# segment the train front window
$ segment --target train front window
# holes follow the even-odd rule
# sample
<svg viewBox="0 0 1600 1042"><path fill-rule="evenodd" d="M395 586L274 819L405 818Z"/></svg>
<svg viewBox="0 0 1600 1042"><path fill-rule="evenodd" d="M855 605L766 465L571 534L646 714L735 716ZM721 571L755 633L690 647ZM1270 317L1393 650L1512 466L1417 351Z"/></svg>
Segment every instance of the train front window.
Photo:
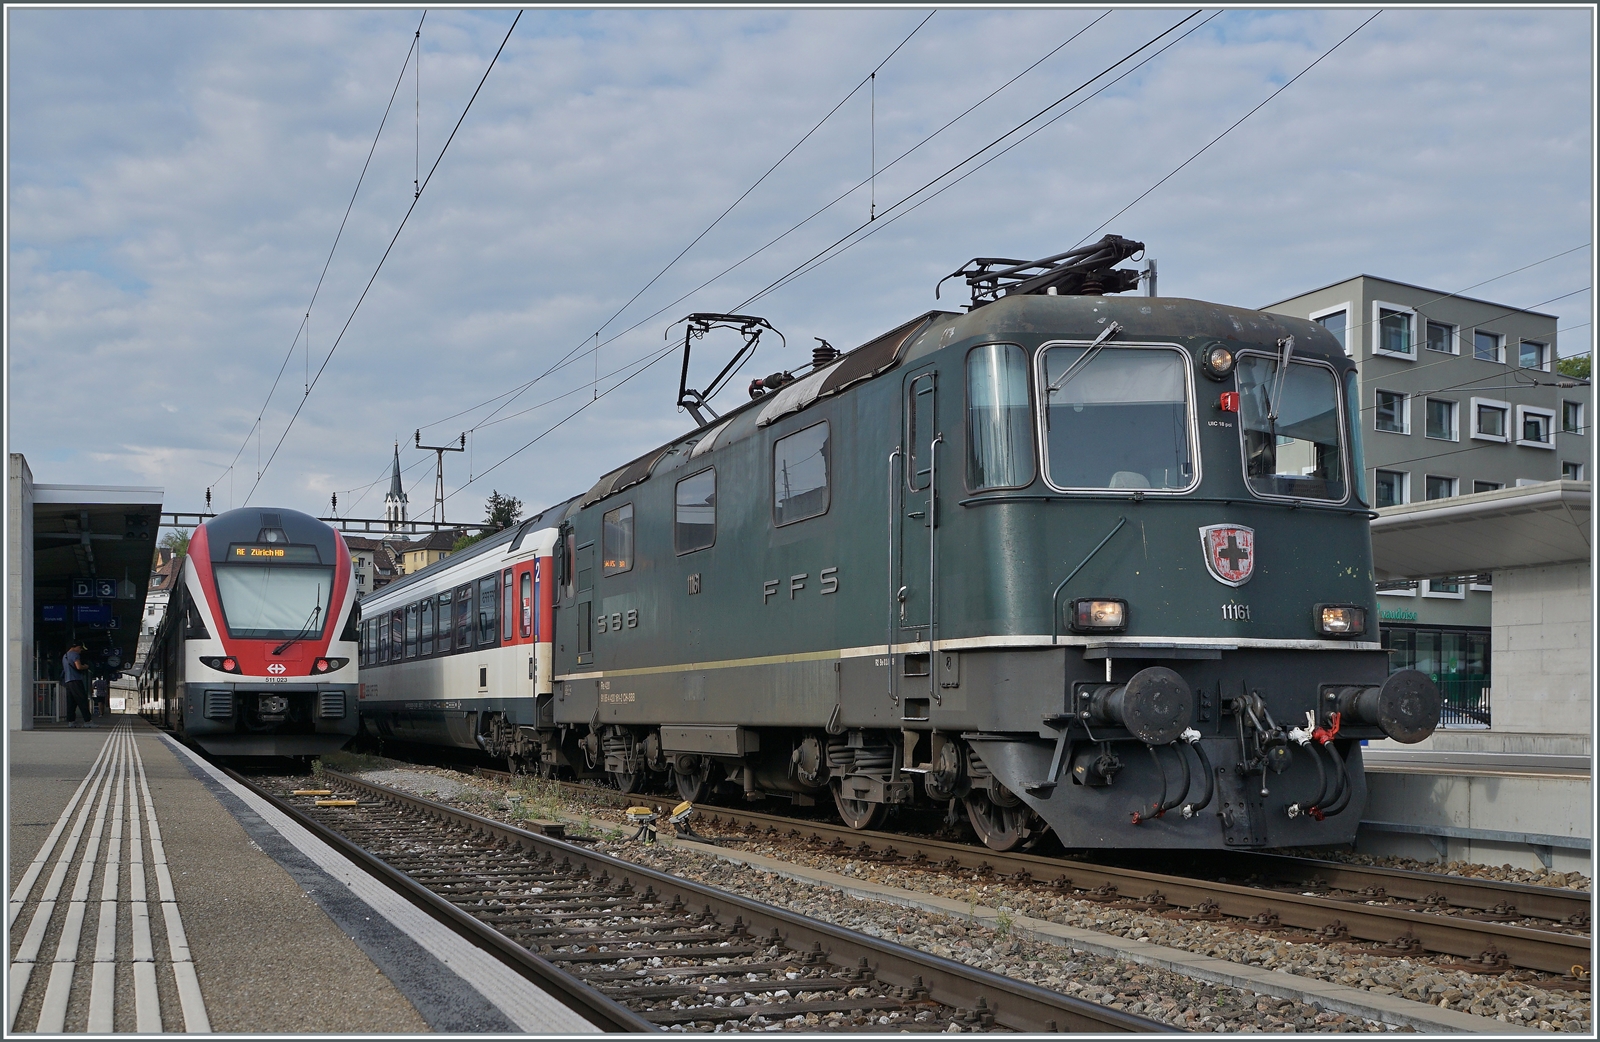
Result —
<svg viewBox="0 0 1600 1042"><path fill-rule="evenodd" d="M1059 489L1107 489L1133 491L1182 491L1194 486L1196 479L1189 418L1188 383L1184 356L1173 349L1105 346L1093 351L1085 345L1048 347L1042 354L1039 375L1045 437L1046 472L1051 484Z"/></svg>
<svg viewBox="0 0 1600 1042"><path fill-rule="evenodd" d="M245 564L218 563L215 568L217 589L229 633L233 638L279 640L320 637L326 626L332 589L333 571L331 567L255 563Z"/></svg>
<svg viewBox="0 0 1600 1042"><path fill-rule="evenodd" d="M1293 361L1283 370L1277 357L1251 354L1239 358L1237 376L1240 400L1240 427L1244 445L1247 483L1253 492L1263 495L1342 502L1347 496L1344 452L1342 444L1338 384L1333 370L1321 364Z"/></svg>

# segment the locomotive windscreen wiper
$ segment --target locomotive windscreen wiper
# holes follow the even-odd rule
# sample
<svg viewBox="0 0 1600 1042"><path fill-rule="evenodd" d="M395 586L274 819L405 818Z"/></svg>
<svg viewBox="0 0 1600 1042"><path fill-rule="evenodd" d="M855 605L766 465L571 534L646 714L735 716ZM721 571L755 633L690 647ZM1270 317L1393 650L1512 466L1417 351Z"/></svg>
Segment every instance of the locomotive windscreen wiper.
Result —
<svg viewBox="0 0 1600 1042"><path fill-rule="evenodd" d="M320 584L317 588L317 601L306 621L295 635L276 647L272 653L275 657L281 654L294 643L306 637L312 630L320 616L321 607L320 600Z"/></svg>
<svg viewBox="0 0 1600 1042"><path fill-rule="evenodd" d="M1121 332L1122 327L1117 322L1110 322L1093 341L1087 351L1075 361L1054 381L1047 387L1047 396L1054 395L1074 376L1084 369L1100 351L1109 339Z"/></svg>
<svg viewBox="0 0 1600 1042"><path fill-rule="evenodd" d="M1275 424L1278 416L1282 391L1294 349L1294 337L1290 335L1277 341L1281 351L1278 362L1275 384L1268 401L1268 422L1275 437Z"/></svg>

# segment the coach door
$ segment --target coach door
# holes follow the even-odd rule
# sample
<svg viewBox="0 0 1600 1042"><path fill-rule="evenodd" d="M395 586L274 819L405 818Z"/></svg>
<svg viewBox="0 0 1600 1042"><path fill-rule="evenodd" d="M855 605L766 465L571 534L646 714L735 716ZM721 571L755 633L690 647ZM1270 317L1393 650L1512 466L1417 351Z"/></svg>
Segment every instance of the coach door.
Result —
<svg viewBox="0 0 1600 1042"><path fill-rule="evenodd" d="M592 641L593 627L592 601L593 597L594 559L594 542L590 541L577 546L574 565L576 573L576 598L575 611L577 630L577 664L582 665L592 664L594 660Z"/></svg>
<svg viewBox="0 0 1600 1042"><path fill-rule="evenodd" d="M897 643L928 641L936 631L937 622L934 592L939 502L934 489L938 485L944 447L938 424L937 401L937 372L930 367L908 374L903 383L901 456L897 468L898 582L892 606ZM904 677L926 676L928 657L914 651L899 670ZM920 686L913 680L904 685L908 693Z"/></svg>

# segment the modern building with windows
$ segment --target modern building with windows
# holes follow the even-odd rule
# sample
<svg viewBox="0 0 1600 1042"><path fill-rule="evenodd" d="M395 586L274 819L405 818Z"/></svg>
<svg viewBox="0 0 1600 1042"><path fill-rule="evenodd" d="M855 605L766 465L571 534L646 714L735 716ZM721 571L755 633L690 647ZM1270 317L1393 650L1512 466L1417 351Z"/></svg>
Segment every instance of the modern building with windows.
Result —
<svg viewBox="0 0 1600 1042"><path fill-rule="evenodd" d="M1559 480L1589 481L1593 440L1589 432L1590 386L1556 372L1558 317L1369 275L1361 275L1264 306L1261 310L1309 319L1328 327L1358 364L1367 484L1379 509ZM1394 668L1417 668L1434 675L1445 688L1489 685L1491 574L1379 583L1380 628ZM1487 726L1485 722L1461 714L1446 723L1463 728Z"/></svg>

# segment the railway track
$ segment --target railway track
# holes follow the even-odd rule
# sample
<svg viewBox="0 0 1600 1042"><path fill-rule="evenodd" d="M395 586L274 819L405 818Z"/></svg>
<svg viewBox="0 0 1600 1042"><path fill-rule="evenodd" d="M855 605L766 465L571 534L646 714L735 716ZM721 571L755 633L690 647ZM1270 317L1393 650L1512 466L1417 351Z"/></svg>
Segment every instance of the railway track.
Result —
<svg viewBox="0 0 1600 1042"><path fill-rule="evenodd" d="M536 982L587 1008L608 1030L637 1031L679 1026L704 1030L732 1021L743 1030L847 1031L852 1033L999 1030L1026 1032L1172 1031L1169 1026L857 933L337 772L324 771L321 782L353 805L335 806L254 785L257 791L423 907L478 937Z"/></svg>
<svg viewBox="0 0 1600 1042"><path fill-rule="evenodd" d="M1547 888L1271 855L1234 855L1201 862L1201 870L1220 872L1224 878L1210 879L1160 873L1126 866L1013 853L899 833L860 831L830 823L708 805L700 808L696 827L805 843L809 848L879 863L976 874L1049 889L1111 906L1186 917L1227 918L1278 936L1360 944L1364 950L1401 957L1429 954L1445 957L1441 967L1490 974L1527 969L1558 976L1544 984L1586 991L1591 966L1590 895ZM677 801L562 782L563 791L621 806L641 805L665 812ZM510 774L479 768L481 775L510 781Z"/></svg>

